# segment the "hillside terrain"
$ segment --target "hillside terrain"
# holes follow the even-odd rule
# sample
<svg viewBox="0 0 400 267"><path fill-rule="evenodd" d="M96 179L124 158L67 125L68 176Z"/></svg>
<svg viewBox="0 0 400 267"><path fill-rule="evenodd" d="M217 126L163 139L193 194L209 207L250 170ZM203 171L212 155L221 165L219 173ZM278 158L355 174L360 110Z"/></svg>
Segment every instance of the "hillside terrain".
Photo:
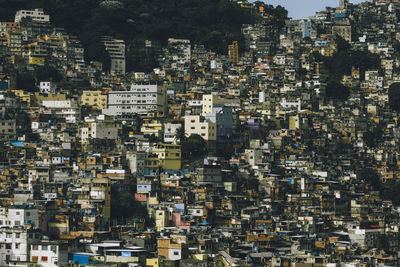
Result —
<svg viewBox="0 0 400 267"><path fill-rule="evenodd" d="M242 24L254 23L261 19L255 9L243 8L235 2L228 0L128 0L71 0L67 1L53 0L0 0L0 19L12 21L16 11L20 9L43 8L46 13L50 15L52 24L58 27L63 27L70 33L78 36L85 46L87 60L102 60L103 54L99 46L100 37L106 35L125 40L127 48L127 70L140 70L149 71L156 63L154 50L144 51L144 40L152 40L157 48L166 43L169 37L189 39L194 43L203 44L209 49L219 53L227 53L227 45L234 40L242 40L241 31ZM282 26L287 16L287 11L279 6L275 8L258 1L256 7L263 5L266 13L270 15L272 22Z"/></svg>

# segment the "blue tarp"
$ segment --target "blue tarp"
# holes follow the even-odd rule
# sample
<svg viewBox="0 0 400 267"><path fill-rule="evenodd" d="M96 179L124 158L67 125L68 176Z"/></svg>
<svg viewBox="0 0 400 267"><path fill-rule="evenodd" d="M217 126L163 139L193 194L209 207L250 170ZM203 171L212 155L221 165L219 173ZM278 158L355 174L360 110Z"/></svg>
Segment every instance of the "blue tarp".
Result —
<svg viewBox="0 0 400 267"><path fill-rule="evenodd" d="M73 257L73 261L75 264L82 265L88 265L89 263L89 255L74 254Z"/></svg>
<svg viewBox="0 0 400 267"><path fill-rule="evenodd" d="M22 141L11 141L11 145L18 147L23 147L24 145Z"/></svg>
<svg viewBox="0 0 400 267"><path fill-rule="evenodd" d="M131 257L131 252L129 251L122 251L121 253L121 257Z"/></svg>
<svg viewBox="0 0 400 267"><path fill-rule="evenodd" d="M346 14L341 12L336 12L338 13L335 13L334 17L337 18L345 18L346 16Z"/></svg>

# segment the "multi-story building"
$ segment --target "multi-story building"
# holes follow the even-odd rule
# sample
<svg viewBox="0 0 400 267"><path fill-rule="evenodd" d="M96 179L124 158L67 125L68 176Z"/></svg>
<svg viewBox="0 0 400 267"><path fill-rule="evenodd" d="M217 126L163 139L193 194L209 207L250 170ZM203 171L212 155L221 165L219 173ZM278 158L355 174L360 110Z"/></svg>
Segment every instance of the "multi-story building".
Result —
<svg viewBox="0 0 400 267"><path fill-rule="evenodd" d="M169 58L171 61L171 67L174 69L181 71L187 69L190 63L191 57L191 47L190 40L180 39L169 38L168 41L168 50Z"/></svg>
<svg viewBox="0 0 400 267"><path fill-rule="evenodd" d="M40 93L44 94L48 94L50 93L54 94L55 92L55 84L49 81L42 81L44 82L40 82L39 89L40 87Z"/></svg>
<svg viewBox="0 0 400 267"><path fill-rule="evenodd" d="M180 145L168 144L159 144L152 148L151 152L157 155L159 160L159 166L167 170L179 170L181 167L181 149Z"/></svg>
<svg viewBox="0 0 400 267"><path fill-rule="evenodd" d="M16 124L15 120L4 120L0 119L0 141L7 141L14 140L16 137Z"/></svg>
<svg viewBox="0 0 400 267"><path fill-rule="evenodd" d="M107 99L107 94L102 92L103 91L83 91L80 100L81 105L88 106L92 107L92 109L99 110L106 109L107 107L107 103L108 97Z"/></svg>
<svg viewBox="0 0 400 267"><path fill-rule="evenodd" d="M30 261L44 267L48 267L67 266L68 262L68 243L60 241L40 240L42 241L37 241L30 245Z"/></svg>
<svg viewBox="0 0 400 267"><path fill-rule="evenodd" d="M217 135L217 127L216 123L210 122L206 120L202 117L197 115L186 115L185 118L185 135L189 137L189 136L193 134L197 134L201 136L204 140L209 141L216 141Z"/></svg>
<svg viewBox="0 0 400 267"><path fill-rule="evenodd" d="M229 142L229 138L231 138L233 133L233 119L232 110L230 107L226 107L222 105L214 105L213 109L211 113L206 114L206 120L210 122L215 123L217 128L217 142L220 143Z"/></svg>
<svg viewBox="0 0 400 267"><path fill-rule="evenodd" d="M101 139L117 139L118 137L119 132L121 128L120 125L117 124L112 121L99 120L95 120L90 118L85 120L87 124L88 125L86 125L80 129L81 137L82 142L88 142L90 138ZM100 115L103 116L105 115Z"/></svg>
<svg viewBox="0 0 400 267"><path fill-rule="evenodd" d="M178 123L165 123L164 126L164 142L169 143L175 143L179 137L177 135L178 129L182 128L182 124Z"/></svg>
<svg viewBox="0 0 400 267"><path fill-rule="evenodd" d="M0 227L23 227L26 225L33 226L31 227L38 228L39 226L39 214L38 209L34 208L8 208L1 207L0 210Z"/></svg>
<svg viewBox="0 0 400 267"><path fill-rule="evenodd" d="M15 19L14 21L16 22L20 22L21 20L25 18L29 18L33 20L31 21L46 22L50 22L50 16L45 14L43 11L43 9L36 9L32 10L20 10L16 12Z"/></svg>
<svg viewBox="0 0 400 267"><path fill-rule="evenodd" d="M170 260L181 260L187 258L188 252L188 248L187 244L183 244L173 243L171 239L172 238L162 238L157 240L158 248L158 255L161 256L165 257L165 259Z"/></svg>
<svg viewBox="0 0 400 267"><path fill-rule="evenodd" d="M233 64L237 64L239 59L238 48L238 43L237 41L233 41L228 47L229 58L230 60Z"/></svg>
<svg viewBox="0 0 400 267"><path fill-rule="evenodd" d="M18 265L22 263L26 263L29 259L29 252L30 244L34 242L39 239L40 235L37 230L23 228L21 227L6 228L0 227L0 240L2 240L0 247L0 266L6 266L13 263L13 265Z"/></svg>
<svg viewBox="0 0 400 267"><path fill-rule="evenodd" d="M111 59L111 70L110 68L111 73L118 74L125 74L126 67L125 48L125 42L122 40L115 39L111 37L105 36L102 40L106 50L108 53Z"/></svg>
<svg viewBox="0 0 400 267"><path fill-rule="evenodd" d="M144 175L145 157L145 152L138 152L134 151L136 152L131 152L127 153L126 157L129 163L129 167L131 171L132 174L136 174L138 176L142 176Z"/></svg>
<svg viewBox="0 0 400 267"><path fill-rule="evenodd" d="M156 85L135 85L137 84L131 86L131 89L128 91L110 91L108 94L108 108L103 110L103 113L107 115L141 114L148 114L149 112L153 112L160 116L165 115L167 106L166 101L166 91L164 87Z"/></svg>
<svg viewBox="0 0 400 267"><path fill-rule="evenodd" d="M22 34L17 30L12 30L14 31L9 30L6 34L7 39L7 43L9 51L15 55L22 55Z"/></svg>
<svg viewBox="0 0 400 267"><path fill-rule="evenodd" d="M216 94L208 94L202 96L202 116L206 116L208 113L212 113L214 105L218 104L222 104L223 102L220 97Z"/></svg>
<svg viewBox="0 0 400 267"><path fill-rule="evenodd" d="M347 41L350 42L352 41L352 28L350 22L347 20L338 20L340 21L336 21L334 25L332 27L332 34L334 35L338 35L340 36Z"/></svg>
<svg viewBox="0 0 400 267"><path fill-rule="evenodd" d="M77 120L79 116L79 109L76 104L75 101L71 100L65 100L67 101L59 100L44 100L46 101L42 101L42 105L47 109L53 112L57 115L63 118L65 118L66 122L71 123L75 123Z"/></svg>

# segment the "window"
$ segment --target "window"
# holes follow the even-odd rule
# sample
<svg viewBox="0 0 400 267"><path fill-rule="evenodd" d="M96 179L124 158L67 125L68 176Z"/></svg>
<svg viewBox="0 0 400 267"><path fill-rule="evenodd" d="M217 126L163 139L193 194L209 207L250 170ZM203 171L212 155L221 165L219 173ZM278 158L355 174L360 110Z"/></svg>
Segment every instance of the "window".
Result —
<svg viewBox="0 0 400 267"><path fill-rule="evenodd" d="M16 238L20 238L20 233L16 233L15 236Z"/></svg>
<svg viewBox="0 0 400 267"><path fill-rule="evenodd" d="M6 249L11 249L11 244L6 244Z"/></svg>
<svg viewBox="0 0 400 267"><path fill-rule="evenodd" d="M48 250L48 246L46 245L42 245L42 251L47 251Z"/></svg>
<svg viewBox="0 0 400 267"><path fill-rule="evenodd" d="M174 251L174 255L179 255L179 251Z"/></svg>
<svg viewBox="0 0 400 267"><path fill-rule="evenodd" d="M20 244L18 243L15 244L15 249L19 249L20 248Z"/></svg>
<svg viewBox="0 0 400 267"><path fill-rule="evenodd" d="M48 258L49 257L43 256L41 258L42 263L43 262L47 262Z"/></svg>

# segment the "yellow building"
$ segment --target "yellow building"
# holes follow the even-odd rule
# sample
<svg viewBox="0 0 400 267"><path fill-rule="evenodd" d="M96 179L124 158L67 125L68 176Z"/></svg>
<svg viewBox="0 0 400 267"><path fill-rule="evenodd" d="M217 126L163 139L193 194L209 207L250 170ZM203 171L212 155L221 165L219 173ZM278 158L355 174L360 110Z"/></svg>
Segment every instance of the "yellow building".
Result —
<svg viewBox="0 0 400 267"><path fill-rule="evenodd" d="M31 95L27 92L26 92L23 90L12 90L10 91L16 95L14 96L17 96L22 102L26 102L28 107L30 106L31 99Z"/></svg>
<svg viewBox="0 0 400 267"><path fill-rule="evenodd" d="M46 41L49 40L62 41L63 39L61 37L57 36L53 36L45 35L44 38Z"/></svg>
<svg viewBox="0 0 400 267"><path fill-rule="evenodd" d="M213 106L217 104L223 104L223 100L218 96L220 95L212 94L207 94L202 96L202 116L206 116L208 113L212 113L213 111Z"/></svg>
<svg viewBox="0 0 400 267"><path fill-rule="evenodd" d="M97 110L106 109L108 100L107 94L103 94L103 92L101 91L83 91L80 99L81 103L81 105L91 106L92 108Z"/></svg>
<svg viewBox="0 0 400 267"><path fill-rule="evenodd" d="M156 154L158 159L159 165L161 167L166 170L177 170L181 169L181 147L180 145L170 144L159 144L152 148L152 153Z"/></svg>
<svg viewBox="0 0 400 267"><path fill-rule="evenodd" d="M67 98L65 94L46 94L46 95L36 92L31 98L31 105L34 106L39 106L41 105L43 101L62 101L67 100Z"/></svg>
<svg viewBox="0 0 400 267"><path fill-rule="evenodd" d="M157 267L159 266L159 259L157 258L149 258L147 259L146 260L146 266Z"/></svg>
<svg viewBox="0 0 400 267"><path fill-rule="evenodd" d="M82 184L82 195L78 198L77 202L84 202L89 203L89 205L93 206L93 204L98 205L100 202L102 205L102 213L105 223L109 221L111 214L111 186L109 178L84 178L81 180Z"/></svg>
<svg viewBox="0 0 400 267"><path fill-rule="evenodd" d="M228 52L229 58L232 63L237 64L239 60L238 51L238 43L237 41L233 41L228 47Z"/></svg>
<svg viewBox="0 0 400 267"><path fill-rule="evenodd" d="M45 61L45 58L43 57L37 57L29 56L29 64L36 65L44 65Z"/></svg>
<svg viewBox="0 0 400 267"><path fill-rule="evenodd" d="M294 116L290 116L289 119L289 129L293 130L301 128L300 127L300 120L298 115Z"/></svg>
<svg viewBox="0 0 400 267"><path fill-rule="evenodd" d="M156 212L155 216L156 230L159 232L163 230L164 228L168 226L169 218L169 211L163 210L157 210L154 212Z"/></svg>
<svg viewBox="0 0 400 267"><path fill-rule="evenodd" d="M162 135L163 125L159 120L153 119L144 119L143 122L141 129L141 133L142 133L145 135L151 135L153 134L158 137Z"/></svg>
<svg viewBox="0 0 400 267"><path fill-rule="evenodd" d="M342 37L344 39L349 42L351 42L351 36L352 38L351 31L351 27L350 23L346 22L348 23L337 24L332 26L332 34L334 35L338 35Z"/></svg>

